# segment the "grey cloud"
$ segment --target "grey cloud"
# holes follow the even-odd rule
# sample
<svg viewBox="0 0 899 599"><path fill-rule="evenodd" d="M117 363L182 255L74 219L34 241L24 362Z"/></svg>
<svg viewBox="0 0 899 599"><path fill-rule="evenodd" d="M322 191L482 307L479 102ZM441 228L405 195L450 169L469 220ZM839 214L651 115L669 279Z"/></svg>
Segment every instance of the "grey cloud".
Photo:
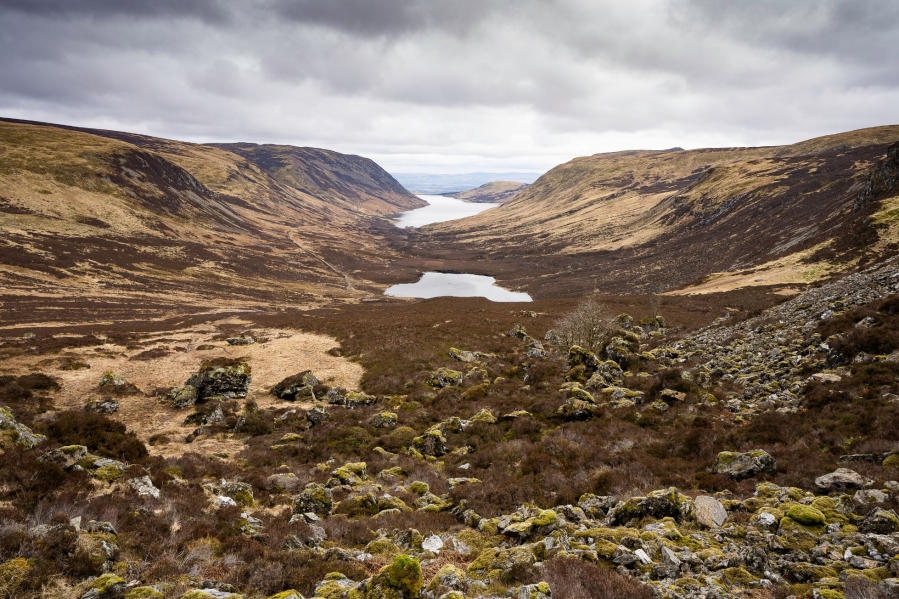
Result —
<svg viewBox="0 0 899 599"><path fill-rule="evenodd" d="M0 0L0 12L8 11L48 18L80 18L105 19L113 17L139 17L162 18L192 17L213 22L225 22L231 13L227 2L220 0Z"/></svg>
<svg viewBox="0 0 899 599"><path fill-rule="evenodd" d="M475 25L489 12L498 5L502 6L506 2L487 2L483 0L444 0L437 2L430 0L273 0L271 7L276 14L298 23L313 24L364 36L387 36L432 29L465 32Z"/></svg>
<svg viewBox="0 0 899 599"><path fill-rule="evenodd" d="M888 50L896 40L899 6L877 0L857 4L838 0L743 3L716 3L699 0L477 0L434 2L426 0L277 0L173 2L50 1L0 0L0 114L210 141L248 140L317 145L394 160L407 167L416 155L445 164L546 164L563 157L624 148L778 143L895 120L893 107L899 97L899 73Z"/></svg>

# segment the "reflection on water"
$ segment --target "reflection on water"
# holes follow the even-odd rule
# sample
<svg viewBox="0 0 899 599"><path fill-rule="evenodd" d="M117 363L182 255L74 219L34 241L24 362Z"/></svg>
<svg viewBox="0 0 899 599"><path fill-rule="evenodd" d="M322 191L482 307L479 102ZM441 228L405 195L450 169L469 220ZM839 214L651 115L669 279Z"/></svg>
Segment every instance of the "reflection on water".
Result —
<svg viewBox="0 0 899 599"><path fill-rule="evenodd" d="M492 277L468 274L453 274L429 272L423 274L422 278L416 283L395 285L385 290L385 295L398 297L429 298L446 296L465 297L483 297L496 302L532 302L531 298L528 293L513 292L494 285L496 279Z"/></svg>
<svg viewBox="0 0 899 599"><path fill-rule="evenodd" d="M418 227L434 223L463 218L477 214L491 208L495 208L501 204L483 203L472 203L442 196L420 194L416 196L428 202L428 206L410 211L401 213L397 216L398 220L395 225L401 228L409 226Z"/></svg>

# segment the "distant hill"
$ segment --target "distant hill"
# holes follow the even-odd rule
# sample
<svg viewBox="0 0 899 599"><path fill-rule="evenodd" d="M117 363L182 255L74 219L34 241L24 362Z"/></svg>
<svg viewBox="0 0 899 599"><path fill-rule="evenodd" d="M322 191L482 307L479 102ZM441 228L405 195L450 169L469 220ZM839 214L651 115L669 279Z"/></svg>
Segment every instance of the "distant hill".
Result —
<svg viewBox="0 0 899 599"><path fill-rule="evenodd" d="M528 184L509 181L496 181L479 186L474 189L456 193L441 194L450 197L476 203L503 203L512 199L528 187Z"/></svg>
<svg viewBox="0 0 899 599"><path fill-rule="evenodd" d="M412 173L392 173L393 177L397 180L407 189L414 193L439 195L460 192L473 189L490 182L505 181L530 184L540 178L540 173L533 172L505 173L491 173L477 172L462 174L434 174Z"/></svg>
<svg viewBox="0 0 899 599"><path fill-rule="evenodd" d="M355 207L379 214L388 214L423 207L427 204L409 192L393 177L370 159L317 148L248 143L213 143L208 145L226 150L242 156L264 170L276 180L295 189L323 199L330 198L337 199Z"/></svg>

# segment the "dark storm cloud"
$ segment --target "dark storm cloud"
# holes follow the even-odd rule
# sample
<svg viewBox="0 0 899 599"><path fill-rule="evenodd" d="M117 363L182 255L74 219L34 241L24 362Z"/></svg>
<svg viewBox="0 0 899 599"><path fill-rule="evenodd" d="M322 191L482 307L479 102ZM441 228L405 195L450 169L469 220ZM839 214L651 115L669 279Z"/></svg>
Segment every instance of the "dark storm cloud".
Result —
<svg viewBox="0 0 899 599"><path fill-rule="evenodd" d="M136 17L165 18L191 17L214 22L225 22L230 16L231 12L226 3L218 0L29 0L0 0L0 10L15 12L49 18L93 18Z"/></svg>
<svg viewBox="0 0 899 599"><path fill-rule="evenodd" d="M623 148L784 143L827 133L894 122L899 82L891 51L899 34L899 4L892 1L797 0L745 2L693 0L431 0L166 0L135 2L88 0L0 0L0 115L132 130L185 139L270 141L324 146L369 155L403 171L426 162L455 169L544 168L576 155Z"/></svg>
<svg viewBox="0 0 899 599"><path fill-rule="evenodd" d="M318 0L273 0L271 7L276 14L298 23L315 24L342 31L367 36L377 36L394 35L430 29L437 29L460 32L466 32L497 5L482 0L446 0L438 2L431 0L330 0L325 2Z"/></svg>

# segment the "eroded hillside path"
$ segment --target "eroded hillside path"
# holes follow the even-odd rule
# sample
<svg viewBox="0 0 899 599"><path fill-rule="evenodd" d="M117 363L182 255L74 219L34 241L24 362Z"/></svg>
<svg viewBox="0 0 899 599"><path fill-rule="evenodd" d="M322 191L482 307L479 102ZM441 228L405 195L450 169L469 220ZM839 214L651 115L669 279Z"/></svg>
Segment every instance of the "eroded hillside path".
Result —
<svg viewBox="0 0 899 599"><path fill-rule="evenodd" d="M289 239L302 250L318 260L329 269L339 276L343 277L347 291L356 291L349 276L332 265L319 255L299 242L293 237L297 230L289 230L288 235Z"/></svg>

